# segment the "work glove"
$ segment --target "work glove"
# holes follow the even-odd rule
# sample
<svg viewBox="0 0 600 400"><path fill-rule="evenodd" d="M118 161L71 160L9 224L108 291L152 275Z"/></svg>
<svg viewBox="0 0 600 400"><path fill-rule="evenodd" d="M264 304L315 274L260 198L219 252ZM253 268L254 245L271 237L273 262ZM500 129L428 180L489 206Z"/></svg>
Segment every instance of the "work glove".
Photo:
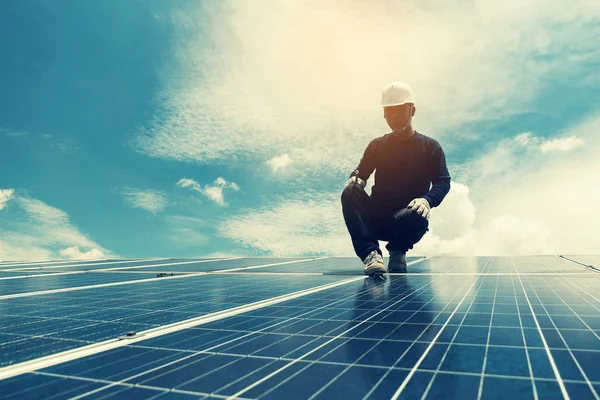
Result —
<svg viewBox="0 0 600 400"><path fill-rule="evenodd" d="M409 203L408 208L412 208L414 210L420 215L429 220L430 214L430 205L426 198L415 198Z"/></svg>
<svg viewBox="0 0 600 400"><path fill-rule="evenodd" d="M352 176L346 183L344 188L349 187L364 189L366 185L366 182L358 177L359 176Z"/></svg>

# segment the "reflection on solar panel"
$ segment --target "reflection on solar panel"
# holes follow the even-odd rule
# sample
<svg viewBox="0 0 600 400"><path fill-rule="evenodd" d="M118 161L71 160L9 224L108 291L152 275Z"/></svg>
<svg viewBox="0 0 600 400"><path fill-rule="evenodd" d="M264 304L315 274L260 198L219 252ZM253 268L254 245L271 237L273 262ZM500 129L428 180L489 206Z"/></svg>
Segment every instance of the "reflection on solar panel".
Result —
<svg viewBox="0 0 600 400"><path fill-rule="evenodd" d="M85 262L0 263L0 397L4 399L51 398L238 398L242 399L489 398L544 398L600 399L600 281L598 256L526 256L518 257L410 257L408 274L391 274L382 281L362 276L362 265L356 257L274 258L111 260Z"/></svg>

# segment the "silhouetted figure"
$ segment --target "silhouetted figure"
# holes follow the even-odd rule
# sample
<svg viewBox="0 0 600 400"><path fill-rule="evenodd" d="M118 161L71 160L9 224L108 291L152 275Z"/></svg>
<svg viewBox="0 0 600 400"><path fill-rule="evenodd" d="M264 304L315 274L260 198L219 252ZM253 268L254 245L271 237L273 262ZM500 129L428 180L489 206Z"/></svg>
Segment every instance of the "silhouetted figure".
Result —
<svg viewBox="0 0 600 400"><path fill-rule="evenodd" d="M351 237L355 252L364 263L366 275L381 274L387 272L377 240L388 241L386 247L390 254L388 272L406 272L406 252L424 236L429 227L430 209L439 205L450 190L451 178L448 171L444 152L438 141L414 130L411 123L416 110L411 88L407 83L396 81L385 87L382 94L382 104L385 118L392 132L376 138L369 143L358 166L351 174L341 195L342 208L345 222ZM365 191L366 181L375 170L375 183L370 197Z"/></svg>

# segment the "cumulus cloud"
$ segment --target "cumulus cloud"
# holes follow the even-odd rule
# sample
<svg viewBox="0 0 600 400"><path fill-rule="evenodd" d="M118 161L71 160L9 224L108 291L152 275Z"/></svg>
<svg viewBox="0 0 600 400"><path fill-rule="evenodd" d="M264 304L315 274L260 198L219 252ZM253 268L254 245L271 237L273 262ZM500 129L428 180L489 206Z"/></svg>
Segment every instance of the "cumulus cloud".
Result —
<svg viewBox="0 0 600 400"><path fill-rule="evenodd" d="M520 254L598 254L598 238L597 227L600 223L600 215L596 206L600 201L600 189L589 183L596 181L600 163L596 155L600 149L600 140L596 137L600 129L600 117L591 117L561 133L574 137L581 137L588 145L569 152L555 152L543 155L539 147L545 141L530 134L517 135L514 139L508 139L473 163L478 170L468 186L453 182L450 193L439 207L432 210L429 233L415 246L414 251L424 254L468 254L497 255ZM520 148L523 144L529 147L524 154ZM516 147L509 144L519 143Z"/></svg>
<svg viewBox="0 0 600 400"><path fill-rule="evenodd" d="M45 260L57 258L56 252L40 246L29 241L24 241L18 242L13 239L9 241L3 235L2 231L0 231L0 260L16 260L20 261L31 260Z"/></svg>
<svg viewBox="0 0 600 400"><path fill-rule="evenodd" d="M7 202L11 199L14 193L14 189L0 189L0 210L1 210L5 207Z"/></svg>
<svg viewBox="0 0 600 400"><path fill-rule="evenodd" d="M128 204L133 207L142 209L154 214L162 211L166 207L167 203L164 193L158 191L127 188L129 189L122 189L121 192Z"/></svg>
<svg viewBox="0 0 600 400"><path fill-rule="evenodd" d="M558 138L550 140L544 143L540 147L542 152L561 151L568 151L576 148L581 146L585 142L581 139L573 136L569 137L563 138Z"/></svg>
<svg viewBox="0 0 600 400"><path fill-rule="evenodd" d="M556 254L560 249L546 224L540 223L540 219L529 217L523 209L508 209L497 212L478 212L471 200L468 186L453 182L451 190L441 206L433 210L430 222L430 229L420 242L415 245L411 253L425 255L505 255L528 254Z"/></svg>
<svg viewBox="0 0 600 400"><path fill-rule="evenodd" d="M291 159L287 153L286 153L279 156L273 157L273 158L267 161L267 163L271 168L273 172L276 172L281 169L287 166L291 163Z"/></svg>
<svg viewBox="0 0 600 400"><path fill-rule="evenodd" d="M229 182L219 176L212 184L207 184L203 186L193 179L185 178L180 179L177 183L178 186L184 188L188 188L203 194L211 200L221 206L228 206L224 199L223 193L224 189L232 189L236 191L240 190L239 186L234 182Z"/></svg>
<svg viewBox="0 0 600 400"><path fill-rule="evenodd" d="M77 255L81 255L87 259L108 256L112 254L94 241L87 235L81 232L71 221L67 213L36 199L22 195L14 194L12 198L16 206L10 214L5 213L0 216L0 259L26 260L66 258L70 259ZM78 253L73 249L67 249L77 247Z"/></svg>
<svg viewBox="0 0 600 400"><path fill-rule="evenodd" d="M342 218L339 195L310 193L310 197L284 200L274 206L244 211L231 216L219 226L219 235L230 239L243 246L260 250L275 256L294 256L328 254L341 254L352 255L352 250L348 246L350 242Z"/></svg>
<svg viewBox="0 0 600 400"><path fill-rule="evenodd" d="M202 188L200 184L194 180L192 179L185 178L181 178L177 183L177 185L183 188L190 188L199 192L202 192Z"/></svg>
<svg viewBox="0 0 600 400"><path fill-rule="evenodd" d="M73 260L95 260L104 258L105 256L103 252L97 248L94 248L87 251L81 251L79 246L73 246L60 250L59 253L63 258Z"/></svg>
<svg viewBox="0 0 600 400"><path fill-rule="evenodd" d="M205 18L211 22L194 31L181 28L174 52L177 63L164 78L165 89L157 97L163 112L140 128L133 146L140 151L156 157L200 163L227 163L245 156L266 158L275 152L289 154L296 171L313 177L315 170L350 171L370 139L388 131L379 104L381 88L393 80L406 80L413 86L417 103L416 127L437 137L462 135L464 123L476 121L501 121L523 111L550 78L583 68L592 71L600 26L584 23L600 16L599 3L586 0L574 0L566 10L561 4L538 0L481 1L476 3L458 1L442 2L367 2L360 0L304 1L264 0L259 3L226 0L217 3L205 2L188 18ZM592 83L594 74L586 74Z"/></svg>
<svg viewBox="0 0 600 400"><path fill-rule="evenodd" d="M571 136L560 138L555 138L547 140L546 139L533 136L532 132L526 132L515 137L515 141L519 143L523 146L527 146L539 148L542 153L546 153L556 151L569 151L578 148L584 144L584 140L575 136Z"/></svg>
<svg viewBox="0 0 600 400"><path fill-rule="evenodd" d="M526 146L528 145L535 140L535 139L531 137L532 133L533 132L528 132L517 135L515 138L515 141L519 142L522 146Z"/></svg>
<svg viewBox="0 0 600 400"><path fill-rule="evenodd" d="M199 257L212 258L226 258L239 257L243 257L243 255L231 253L229 252L213 252Z"/></svg>

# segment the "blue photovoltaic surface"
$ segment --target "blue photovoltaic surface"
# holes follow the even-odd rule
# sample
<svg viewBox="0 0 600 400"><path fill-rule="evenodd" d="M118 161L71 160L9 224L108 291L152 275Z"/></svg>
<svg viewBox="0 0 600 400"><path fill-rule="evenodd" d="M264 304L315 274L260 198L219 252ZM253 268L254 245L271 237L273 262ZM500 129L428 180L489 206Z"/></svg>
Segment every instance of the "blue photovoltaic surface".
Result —
<svg viewBox="0 0 600 400"><path fill-rule="evenodd" d="M312 262L319 262L310 258L239 258L241 259L222 260L209 262L188 264L152 267L140 268L135 270L141 271L164 272L203 272L225 270L230 269L265 265L277 263L286 263L292 261L297 261L306 260L299 263L297 265L301 265ZM360 266L360 261L357 265ZM297 264L287 264L290 265L295 265Z"/></svg>
<svg viewBox="0 0 600 400"><path fill-rule="evenodd" d="M27 268L50 267L60 267L74 265L82 265L93 266L97 264L104 264L113 262L117 262L130 261L125 259L121 259L117 260L104 260L82 261L67 261L45 262L44 261L38 262L24 262L4 263L0 264L0 270L11 269ZM135 260L131 260L132 262Z"/></svg>
<svg viewBox="0 0 600 400"><path fill-rule="evenodd" d="M554 273L560 274L589 273L589 271L576 264L564 259L554 256L529 256L525 257L505 257L502 262L488 262L486 257L433 257L418 263L409 269L411 273L464 273L469 274L486 273L519 274L530 273L543 273L547 274Z"/></svg>
<svg viewBox="0 0 600 400"><path fill-rule="evenodd" d="M588 256L582 255L584 256L564 256L566 257L577 262L593 267L600 270L600 256Z"/></svg>
<svg viewBox="0 0 600 400"><path fill-rule="evenodd" d="M56 273L57 272L41 271L20 271L4 272L0 271L0 278L4 278L19 277L25 276L40 275L52 273Z"/></svg>
<svg viewBox="0 0 600 400"><path fill-rule="evenodd" d="M86 344L117 337L131 331L139 331L258 301L341 280L344 277L328 277L302 276L292 280L279 276L247 276L235 275L229 276L217 275L213 276L193 276L175 279L157 278L150 282L142 282L126 285L97 288L43 295L0 300L0 333L3 337L0 349L0 366L24 361Z"/></svg>
<svg viewBox="0 0 600 400"><path fill-rule="evenodd" d="M39 265L41 266L32 265L21 267L15 267L3 269L2 271L10 270L28 272L33 271L56 272L67 272L77 270L81 271L92 270L126 270L130 269L134 270L147 266L183 263L189 264L191 262L204 262L208 260L221 261L216 259L201 259L189 260L169 259L167 260L130 260L123 262L123 260L106 261L94 263L81 262L73 264L59 265Z"/></svg>
<svg viewBox="0 0 600 400"><path fill-rule="evenodd" d="M47 276L47 274L43 274L42 276L28 277L20 279L0 280L0 298L3 296L23 293L70 288L84 286L105 284L151 278L153 275L135 274L131 274L105 273L101 274L84 272L75 274L59 274Z"/></svg>
<svg viewBox="0 0 600 400"><path fill-rule="evenodd" d="M238 396L242 398L280 399L333 398L455 398L563 398L562 386L571 399L597 398L600 391L600 282L598 274L576 263L554 256L524 257L435 257L409 266L409 273L378 281L367 278L252 311L131 344L0 381L0 391L18 399L37 398L55 393L58 398L81 396L85 398L193 398ZM1 326L8 322L16 331L0 333L1 342L20 334L25 343L50 331L55 320L57 332L41 338L63 343L85 339L68 329L70 323L115 323L143 329L271 297L350 278L328 274L361 267L356 258L332 258L320 275L269 275L266 267L233 274L222 273L0 301ZM305 272L311 272L325 260L311 261ZM300 262L288 270L271 272L302 272ZM34 299L44 298L42 310Z"/></svg>
<svg viewBox="0 0 600 400"><path fill-rule="evenodd" d="M315 273L349 275L364 275L363 266L359 259L337 258L327 258L298 263L278 265L253 269L249 269L243 272L262 273ZM406 261L410 262L414 260L422 259L422 257L406 257ZM387 257L384 262L387 264Z"/></svg>

